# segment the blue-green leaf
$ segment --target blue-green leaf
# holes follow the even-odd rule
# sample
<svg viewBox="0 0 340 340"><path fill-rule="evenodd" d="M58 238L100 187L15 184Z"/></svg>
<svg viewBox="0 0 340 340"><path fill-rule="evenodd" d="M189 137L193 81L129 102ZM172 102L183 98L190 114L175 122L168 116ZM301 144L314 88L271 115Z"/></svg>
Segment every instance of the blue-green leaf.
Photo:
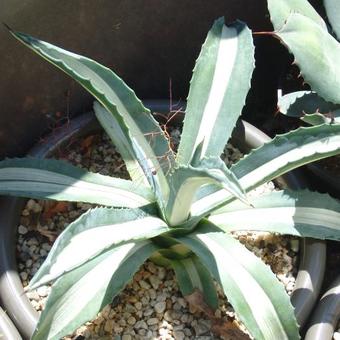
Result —
<svg viewBox="0 0 340 340"><path fill-rule="evenodd" d="M154 119L148 110L136 96L134 92L112 71L106 67L90 59L63 49L23 33L15 32L11 31L14 37L45 59L63 71L74 79L79 83L89 92L114 116L114 120L121 126L121 130L124 134L125 139L129 144L130 150L134 150L134 155L137 160L143 160L143 164L140 164L149 180L150 185L154 188L159 200L162 201L160 196L165 197L168 192L168 186L166 178L166 174L174 161L174 155L164 134L158 123ZM124 154L124 150L118 150ZM120 144L116 145L120 148Z"/></svg>
<svg viewBox="0 0 340 340"><path fill-rule="evenodd" d="M251 32L246 25L238 21L229 26L224 25L224 18L216 20L206 39L194 69L188 98L183 130L177 158L179 163L188 165L191 161L196 149L200 148L200 158L214 156L220 156L242 110L250 86L250 82L254 66L254 49Z"/></svg>
<svg viewBox="0 0 340 340"><path fill-rule="evenodd" d="M323 29L327 32L327 27L325 23L321 17L313 7L307 0L268 0L268 9L270 14L270 18L275 30L279 31L292 13L299 13L311 19Z"/></svg>
<svg viewBox="0 0 340 340"><path fill-rule="evenodd" d="M119 122L119 118L113 115L97 102L94 102L93 108L96 116L108 135L111 139L116 147L119 151L122 158L123 159L130 177L133 181L137 183L141 183L146 186L150 186L148 179L149 172L144 172L140 164L143 160L137 160L134 149L130 142L130 140L126 137L128 134L127 128L124 129L124 125Z"/></svg>
<svg viewBox="0 0 340 340"><path fill-rule="evenodd" d="M247 230L260 231L265 231L282 234L323 239L340 240L340 202L326 194L321 194L316 192L304 191L292 192L287 190L275 192L250 199L252 207L246 205L239 201L235 201L215 211L209 216L209 220L225 231Z"/></svg>
<svg viewBox="0 0 340 340"><path fill-rule="evenodd" d="M211 276L209 272L201 262L197 256L193 255L184 259L172 260L170 262L175 271L176 277L181 291L184 296L188 296L198 291L202 293L205 302L212 310L216 310L218 306L218 299L216 290L215 285Z"/></svg>
<svg viewBox="0 0 340 340"><path fill-rule="evenodd" d="M290 15L287 21L281 30L275 33L278 38L286 45L295 58L295 62L300 70L305 82L309 84L312 90L322 97L327 101L340 104L340 93L338 90L340 87L340 67L339 63L340 55L340 43L325 30L308 17L297 13Z"/></svg>
<svg viewBox="0 0 340 340"><path fill-rule="evenodd" d="M340 126L335 124L331 125L326 124L312 127L300 128L291 132L277 136L271 141L256 149L232 166L231 169L239 179L239 181L246 190L250 190L287 172L301 166L323 158L332 156L340 153Z"/></svg>
<svg viewBox="0 0 340 340"><path fill-rule="evenodd" d="M326 11L327 17L332 27L332 28L336 35L339 40L340 38L340 2L337 0L323 0L324 5L326 9Z"/></svg>
<svg viewBox="0 0 340 340"><path fill-rule="evenodd" d="M289 171L301 166L323 158L332 156L340 153L340 126L335 124L329 125L323 125L298 129L289 133L276 136L273 140L254 150L232 166L230 170L237 176L240 184L244 189L247 192ZM233 196L224 190L218 190L196 200L191 207L191 214L192 218L203 216L217 208L235 199Z"/></svg>
<svg viewBox="0 0 340 340"><path fill-rule="evenodd" d="M172 174L169 175L170 193L166 208L166 217L169 225L174 226L184 223L188 219L190 212L191 204L198 190L203 186L209 184L213 184L224 189L241 200L246 201L246 197L234 174L226 167L221 166L220 162L212 162L217 166L215 167L204 166L207 162L202 161L197 168L190 166L180 166L174 170Z"/></svg>
<svg viewBox="0 0 340 340"><path fill-rule="evenodd" d="M209 222L202 222L200 226L187 236L179 237L177 239L193 250L212 275L220 284L239 317L254 338L261 340L284 339L290 340L299 339L299 330L289 298L282 285L268 267L263 262L231 236L226 234Z"/></svg>
<svg viewBox="0 0 340 340"><path fill-rule="evenodd" d="M72 223L62 232L53 246L47 258L34 276L29 285L30 289L33 289L52 281L98 255L98 254L111 247L126 242L148 239L159 235L170 230L164 221L145 212L139 209L96 208L85 213Z"/></svg>
<svg viewBox="0 0 340 340"><path fill-rule="evenodd" d="M118 247L114 247L101 254L88 262L61 277L53 284L52 289L44 309L41 314L35 331L31 340L58 340L71 333L84 323L93 319L107 304L111 303L113 299L124 287L132 278L134 274L148 257L158 248L149 241L141 241L128 243Z"/></svg>
<svg viewBox="0 0 340 340"><path fill-rule="evenodd" d="M283 96L278 99L278 108L280 112L288 116L293 117L299 118L304 121L312 125L317 125L325 123L330 123L332 122L337 123L339 120L339 115L340 105L328 102L319 96L315 92L307 91L298 91L296 92L290 93Z"/></svg>
<svg viewBox="0 0 340 340"><path fill-rule="evenodd" d="M21 159L8 159L0 162L0 194L32 198L45 199L51 199L69 201L79 201L111 206L129 207L133 208L146 205L155 201L154 195L150 189L141 185L137 185L131 181L97 174L91 173L62 161L50 159L44 159L25 158Z"/></svg>

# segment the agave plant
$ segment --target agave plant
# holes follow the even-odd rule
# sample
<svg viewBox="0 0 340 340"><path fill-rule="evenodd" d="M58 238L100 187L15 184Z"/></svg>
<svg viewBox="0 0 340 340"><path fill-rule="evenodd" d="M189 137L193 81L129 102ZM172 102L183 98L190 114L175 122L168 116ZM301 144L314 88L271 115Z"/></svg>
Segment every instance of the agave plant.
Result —
<svg viewBox="0 0 340 340"><path fill-rule="evenodd" d="M294 56L294 63L299 66L304 82L310 86L313 91L299 91L291 93L279 98L278 105L280 112L286 115L299 118L308 124L315 125L340 122L340 68L338 63L340 56L340 44L336 37L340 39L340 3L335 0L324 0L324 4L331 27L327 25L321 17L306 0L268 0L268 6L275 32L273 34L278 37Z"/></svg>
<svg viewBox="0 0 340 340"><path fill-rule="evenodd" d="M230 234L236 230L258 230L298 236L338 240L340 236L340 203L327 195L305 191L293 192L288 190L278 191L255 198L247 198L247 192L268 181L306 163L340 153L340 125L326 125L304 128L282 135L252 152L228 169L220 157L244 105L254 67L254 50L251 32L243 22L236 22L227 26L221 17L214 24L207 36L193 72L182 134L177 154L172 150L165 134L131 89L111 70L90 59L67 51L22 33L11 32L17 39L75 79L99 101L93 105L97 118L120 152L132 179L126 180L90 173L63 162L50 159L11 159L0 162L0 194L47 199L90 202L102 206L90 210L68 226L55 242L46 260L30 282L29 288L34 289L51 281L52 289L32 339L59 339L92 318L123 289L146 259L150 258L156 262L173 268L184 297L199 291L208 307L213 310L217 307L216 281L222 288L239 317L256 339L299 339L299 330L290 300L283 287L269 268Z"/></svg>

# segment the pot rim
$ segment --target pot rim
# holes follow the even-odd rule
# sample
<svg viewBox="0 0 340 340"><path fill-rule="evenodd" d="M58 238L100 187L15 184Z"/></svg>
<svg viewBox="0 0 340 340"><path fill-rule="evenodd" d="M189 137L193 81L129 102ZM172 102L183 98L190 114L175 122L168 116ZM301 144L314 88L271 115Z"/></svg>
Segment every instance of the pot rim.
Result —
<svg viewBox="0 0 340 340"><path fill-rule="evenodd" d="M14 339L21 340L22 338L19 333L17 329L10 319L5 311L0 307L0 333L4 338L5 339Z"/></svg>

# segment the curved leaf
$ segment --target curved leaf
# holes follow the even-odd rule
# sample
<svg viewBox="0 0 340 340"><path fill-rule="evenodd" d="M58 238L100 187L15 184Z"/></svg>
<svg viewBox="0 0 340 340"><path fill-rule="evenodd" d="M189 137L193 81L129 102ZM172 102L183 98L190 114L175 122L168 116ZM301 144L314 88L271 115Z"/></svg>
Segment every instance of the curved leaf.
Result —
<svg viewBox="0 0 340 340"><path fill-rule="evenodd" d="M286 134L278 135L271 141L256 149L232 166L230 170L237 176L242 187L247 192L289 171L308 163L340 153L340 126L335 124L329 125L325 125L327 124L313 127L301 128ZM233 196L224 190L218 190L199 199L194 202L191 207L191 215L193 219L206 215L215 209L235 199Z"/></svg>
<svg viewBox="0 0 340 340"><path fill-rule="evenodd" d="M212 167L212 168L205 166L206 162L201 163L202 167L195 168L191 166L178 166L169 177L170 189L170 193L166 208L166 214L167 220L170 226L175 226L181 224L186 221L189 216L191 204L199 188L204 185L210 184L214 184L229 192L244 201L246 201L246 197L234 174L226 167L221 167L220 161L219 163L214 162L211 164L216 164L216 168Z"/></svg>
<svg viewBox="0 0 340 340"><path fill-rule="evenodd" d="M110 249L74 270L64 275L53 284L52 289L44 309L40 316L36 329L31 340L58 340L64 336L71 333L80 326L86 322L93 319L124 287L132 278L134 274L148 257L158 248L149 241L140 241L142 242L130 243Z"/></svg>
<svg viewBox="0 0 340 340"><path fill-rule="evenodd" d="M97 102L94 102L93 108L96 116L100 123L119 151L129 173L130 177L133 181L137 183L141 183L146 186L150 186L147 176L149 172L145 173L144 172L140 165L141 160L137 161L133 147L130 142L126 136L128 133L127 128L124 132L124 125L113 115Z"/></svg>
<svg viewBox="0 0 340 340"><path fill-rule="evenodd" d="M67 201L79 201L112 206L129 207L133 208L146 205L155 201L154 195L150 189L127 180L91 173L62 161L50 159L21 158L23 159L8 159L0 162L0 194L41 199L51 199Z"/></svg>
<svg viewBox="0 0 340 340"><path fill-rule="evenodd" d="M327 27L325 23L321 17L307 0L268 0L268 9L270 14L270 18L275 30L275 31L279 31L285 23L289 16L293 13L299 13L311 19L323 29L327 32Z"/></svg>
<svg viewBox="0 0 340 340"><path fill-rule="evenodd" d="M85 213L72 223L62 232L53 246L46 259L32 279L28 288L33 289L55 279L81 265L99 254L108 248L126 242L148 239L159 235L170 230L163 220L148 214L139 209L120 209L96 208Z"/></svg>
<svg viewBox="0 0 340 340"><path fill-rule="evenodd" d="M286 23L281 30L275 33L278 38L284 43L295 57L295 62L299 67L305 82L309 84L312 90L316 92L327 101L335 103L340 103L340 93L338 89L340 88L340 67L339 63L340 55L340 43L326 31L309 18L299 14L295 13L290 15Z"/></svg>
<svg viewBox="0 0 340 340"><path fill-rule="evenodd" d="M339 112L335 111L340 109L340 105L328 102L319 96L315 92L307 91L299 91L290 93L283 96L278 99L278 108L280 112L288 116L293 117L300 118L308 123L309 123L312 114L319 114L320 121L318 119L319 124L326 123L330 123L333 117L336 123L338 119L338 113Z"/></svg>
<svg viewBox="0 0 340 340"><path fill-rule="evenodd" d="M326 115L321 113L307 114L302 117L301 120L311 125L331 124L339 124L340 122L340 110L335 110Z"/></svg>
<svg viewBox="0 0 340 340"><path fill-rule="evenodd" d="M299 333L293 309L288 296L282 285L268 267L263 262L231 236L222 232L209 222L203 222L193 233L178 239L194 251L211 274L221 285L228 299L233 306L236 312L251 334L258 340L285 339L290 340L299 339Z"/></svg>
<svg viewBox="0 0 340 340"><path fill-rule="evenodd" d="M250 199L253 209L238 201L233 202L213 212L209 219L213 223L223 230L227 232L241 230L266 231L275 233L322 239L340 240L340 202L332 198L327 194L321 194L316 192L304 191L295 192L287 191L279 191Z"/></svg>
<svg viewBox="0 0 340 340"><path fill-rule="evenodd" d="M182 135L177 158L180 164L189 165L196 150L200 146L200 158L214 156L220 156L228 140L245 103L246 96L250 87L250 82L254 66L254 49L251 32L246 25L238 21L229 26L224 26L224 18L216 20L206 39L196 63L193 73L187 104Z"/></svg>
<svg viewBox="0 0 340 340"><path fill-rule="evenodd" d="M301 128L291 132L277 136L272 140L261 147L253 151L230 168L239 179L243 188L248 191L281 175L287 172L303 165L317 160L335 155L340 153L340 125L328 125L326 124L313 127Z"/></svg>
<svg viewBox="0 0 340 340"><path fill-rule="evenodd" d="M211 276L208 270L206 269L197 256L194 255L184 259L170 260L171 264L175 272L178 283L183 296L189 296L197 291L203 294L204 301L214 312L218 307L218 299L216 290L215 285Z"/></svg>
<svg viewBox="0 0 340 340"><path fill-rule="evenodd" d="M323 0L324 5L326 9L327 17L331 25L333 30L336 34L337 38L340 39L340 4L338 0Z"/></svg>
<svg viewBox="0 0 340 340"><path fill-rule="evenodd" d="M53 45L23 33L10 31L12 35L39 55L63 71L74 79L79 83L89 92L115 117L115 121L121 126L121 131L125 134L125 139L129 142L130 148L134 150L136 159L148 160L148 166L146 167L140 164L150 181L152 188L156 184L158 190L161 190L163 196L167 195L168 187L166 178L166 174L174 161L174 155L163 132L148 110L136 96L134 92L112 71L106 67L88 58L75 54ZM124 150L118 150L124 155ZM163 162L165 156L167 160ZM116 146L120 147L120 143Z"/></svg>

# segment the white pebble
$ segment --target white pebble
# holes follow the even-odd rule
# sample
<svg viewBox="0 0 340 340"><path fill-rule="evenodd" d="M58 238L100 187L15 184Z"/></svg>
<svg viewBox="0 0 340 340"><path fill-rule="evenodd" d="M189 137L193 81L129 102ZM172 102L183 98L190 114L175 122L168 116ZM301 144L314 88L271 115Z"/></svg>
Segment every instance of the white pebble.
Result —
<svg viewBox="0 0 340 340"><path fill-rule="evenodd" d="M25 226L21 225L18 227L18 233L22 235L26 234L28 231L28 230Z"/></svg>
<svg viewBox="0 0 340 340"><path fill-rule="evenodd" d="M150 308L146 309L144 312L144 316L149 316L153 314L153 310Z"/></svg>
<svg viewBox="0 0 340 340"><path fill-rule="evenodd" d="M158 324L158 320L159 322L158 318L151 318L147 320L147 324L150 326Z"/></svg>
<svg viewBox="0 0 340 340"><path fill-rule="evenodd" d="M136 319L132 316L127 319L127 323L130 325L135 325L136 323Z"/></svg>
<svg viewBox="0 0 340 340"><path fill-rule="evenodd" d="M37 292L39 296L44 297L46 297L48 294L48 288L46 286L42 286L38 288L37 287Z"/></svg>
<svg viewBox="0 0 340 340"><path fill-rule="evenodd" d="M169 311L166 311L164 315L164 319L169 322L173 321L172 314L171 316L171 311L167 310Z"/></svg>
<svg viewBox="0 0 340 340"><path fill-rule="evenodd" d="M142 288L146 289L147 290L151 288L151 287L146 281L142 280L141 281L140 279L139 284L141 287Z"/></svg>
<svg viewBox="0 0 340 340"><path fill-rule="evenodd" d="M26 267L29 268L31 267L33 263L32 259L28 259L26 262Z"/></svg>
<svg viewBox="0 0 340 340"><path fill-rule="evenodd" d="M122 340L132 340L132 339L131 335L127 334L125 334L122 336Z"/></svg>
<svg viewBox="0 0 340 340"><path fill-rule="evenodd" d="M47 251L50 251L51 249L51 245L50 245L47 243L43 243L41 247L43 247L41 248Z"/></svg>
<svg viewBox="0 0 340 340"><path fill-rule="evenodd" d="M162 301L157 303L156 303L154 307L155 311L160 314L164 312L166 308L166 302Z"/></svg>
<svg viewBox="0 0 340 340"><path fill-rule="evenodd" d="M41 256L44 256L42 257L47 256L47 251L44 249L40 249L40 252L39 252Z"/></svg>
<svg viewBox="0 0 340 340"><path fill-rule="evenodd" d="M28 274L25 272L20 272L20 276L23 281L26 281L28 277Z"/></svg>
<svg viewBox="0 0 340 340"><path fill-rule="evenodd" d="M143 320L139 320L139 322L138 320L134 326L135 329L147 329L148 327L145 321Z"/></svg>
<svg viewBox="0 0 340 340"><path fill-rule="evenodd" d="M151 275L149 278L149 280L153 288L157 290L161 282L159 278L154 275Z"/></svg>
<svg viewBox="0 0 340 340"><path fill-rule="evenodd" d="M155 300L157 296L157 294L155 290L153 289L149 289L151 290L148 290L149 295L151 300Z"/></svg>
<svg viewBox="0 0 340 340"><path fill-rule="evenodd" d="M39 294L35 291L30 291L26 293L27 297L31 300L38 301L40 300L40 298Z"/></svg>
<svg viewBox="0 0 340 340"><path fill-rule="evenodd" d="M109 319L109 320L106 321L104 326L104 330L109 333L112 333L114 326L114 321Z"/></svg>
<svg viewBox="0 0 340 340"><path fill-rule="evenodd" d="M185 334L181 331L175 331L174 330L173 335L175 339L176 340L183 340L185 338Z"/></svg>
<svg viewBox="0 0 340 340"><path fill-rule="evenodd" d="M135 307L137 310L141 310L142 308L142 303L138 301L138 302L135 303Z"/></svg>
<svg viewBox="0 0 340 340"><path fill-rule="evenodd" d="M32 210L36 203L33 199L29 199L26 204L26 209L28 210Z"/></svg>

